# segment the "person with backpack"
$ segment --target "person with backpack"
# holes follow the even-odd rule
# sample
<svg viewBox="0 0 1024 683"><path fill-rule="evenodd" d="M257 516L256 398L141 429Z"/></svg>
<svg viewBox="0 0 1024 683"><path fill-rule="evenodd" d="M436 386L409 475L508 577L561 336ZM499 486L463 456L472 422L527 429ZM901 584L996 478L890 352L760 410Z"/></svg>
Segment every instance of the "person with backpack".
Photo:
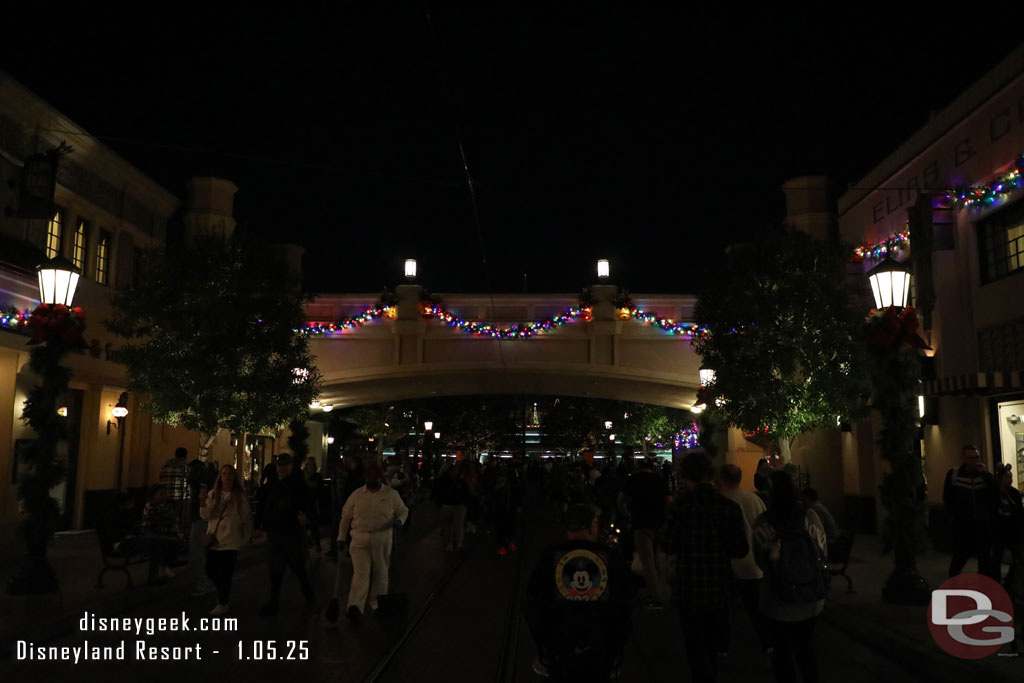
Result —
<svg viewBox="0 0 1024 683"><path fill-rule="evenodd" d="M795 682L798 669L804 683L815 683L818 679L818 669L813 640L815 620L823 609L828 579L826 562L827 546L825 532L817 515L803 506L797 486L788 472L775 471L770 478L771 494L766 511L756 519L752 533L755 559L764 572L758 606L769 621L774 645L773 664L777 682Z"/></svg>
<svg viewBox="0 0 1024 683"><path fill-rule="evenodd" d="M730 560L744 557L749 549L742 511L739 505L716 490L712 483L714 469L710 457L701 451L685 455L680 465L680 474L684 487L669 508L665 524L657 536L658 543L667 553L677 555L676 573L673 584L673 598L680 615L692 680L698 683L712 682L717 678L718 652L728 631L730 592L733 576Z"/></svg>
<svg viewBox="0 0 1024 683"><path fill-rule="evenodd" d="M552 681L563 683L616 680L626 643L632 630L631 608L636 592L635 580L620 553L597 540L601 523L592 506L580 504L568 507L565 514L566 540L543 549L528 579L523 609L526 623L537 645L538 654L533 664L534 672Z"/></svg>

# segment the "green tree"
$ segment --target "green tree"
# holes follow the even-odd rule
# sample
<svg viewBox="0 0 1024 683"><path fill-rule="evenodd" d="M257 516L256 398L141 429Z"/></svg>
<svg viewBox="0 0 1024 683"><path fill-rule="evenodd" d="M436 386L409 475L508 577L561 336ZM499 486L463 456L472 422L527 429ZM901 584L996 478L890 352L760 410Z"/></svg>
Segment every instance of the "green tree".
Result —
<svg viewBox="0 0 1024 683"><path fill-rule="evenodd" d="M523 410L514 400L506 397L462 397L445 401L443 412L451 417L445 420L450 425L445 428L445 439L448 443L464 448L470 455L477 456L485 452L492 453L514 443L518 445L520 439L513 438L519 433Z"/></svg>
<svg viewBox="0 0 1024 683"><path fill-rule="evenodd" d="M574 455L589 447L594 447L600 442L603 435L601 414L592 400L574 397L559 397L542 407L541 422L545 443L553 449Z"/></svg>
<svg viewBox="0 0 1024 683"><path fill-rule="evenodd" d="M667 441L685 426L692 424L692 416L689 412L651 404L627 402L622 402L620 406L623 417L617 432L627 444L641 444L645 458L649 453L650 443Z"/></svg>
<svg viewBox="0 0 1024 683"><path fill-rule="evenodd" d="M308 348L307 337L297 332L305 322L300 289L273 260L269 249L237 231L229 240L207 234L197 236L190 245L172 251L147 253L138 285L114 295L114 316L105 323L111 331L129 340L117 355L127 366L128 389L144 396L143 408L157 421L197 431L204 435L204 447L209 447L220 428L231 430L245 443L244 434L280 428L304 416L319 390L320 378Z"/></svg>
<svg viewBox="0 0 1024 683"><path fill-rule="evenodd" d="M837 243L824 243L792 228L784 227L769 232L756 242L730 247L726 267L706 280L695 308L695 322L706 331L694 338L694 344L706 367L716 370L716 380L701 393L709 408L718 412L724 421L748 432L766 428L787 463L790 459L790 444L797 435L822 428L835 428L837 418L850 419L864 415L868 388L864 346L859 333L863 316L843 277L850 252Z"/></svg>
<svg viewBox="0 0 1024 683"><path fill-rule="evenodd" d="M414 427L411 419L400 403L388 404L384 403L356 407L342 415L342 420L354 425L356 433L360 436L374 440L372 448L377 462L381 461L385 447L389 445L393 446L401 438L407 435Z"/></svg>

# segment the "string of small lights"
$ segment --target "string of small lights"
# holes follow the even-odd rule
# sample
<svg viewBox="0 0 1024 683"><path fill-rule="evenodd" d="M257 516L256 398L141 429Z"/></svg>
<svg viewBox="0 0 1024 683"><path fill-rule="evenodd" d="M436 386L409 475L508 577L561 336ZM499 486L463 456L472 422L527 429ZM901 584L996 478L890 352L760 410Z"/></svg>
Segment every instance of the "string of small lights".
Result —
<svg viewBox="0 0 1024 683"><path fill-rule="evenodd" d="M436 319L452 328L473 336L501 339L527 339L577 321L591 322L593 315L591 306L582 304L570 307L560 314L537 321L502 327L462 318L448 310L443 304L428 301L420 303L420 316L425 319ZM393 319L398 311L395 307L377 304L358 315L335 322L312 321L297 332L312 336L340 334L360 327L382 316ZM619 319L630 319L654 326L671 334L690 338L700 330L695 324L678 322L630 305L619 308Z"/></svg>
<svg viewBox="0 0 1024 683"><path fill-rule="evenodd" d="M999 176L990 183L977 186L961 187L948 190L946 196L948 200L955 202L966 208L983 205L991 205L1010 192L1024 186L1024 153L1015 160L1013 168Z"/></svg>
<svg viewBox="0 0 1024 683"><path fill-rule="evenodd" d="M19 331L23 330L27 325L31 314L29 310L19 311L14 308L5 308L0 310L0 327L10 330Z"/></svg>

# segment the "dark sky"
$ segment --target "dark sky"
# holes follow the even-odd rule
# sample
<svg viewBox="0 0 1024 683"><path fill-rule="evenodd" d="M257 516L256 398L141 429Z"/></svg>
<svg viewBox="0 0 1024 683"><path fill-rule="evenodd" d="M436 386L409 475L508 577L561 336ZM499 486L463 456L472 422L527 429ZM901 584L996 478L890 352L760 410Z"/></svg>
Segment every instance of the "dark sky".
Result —
<svg viewBox="0 0 1024 683"><path fill-rule="evenodd" d="M174 193L182 195L186 177L213 173L237 182L236 216L246 229L303 243L308 286L317 291L370 292L399 283L402 258L418 257L423 282L433 291L522 292L525 272L529 291L574 291L592 282L596 258L611 258L614 280L636 292L692 292L703 271L719 262L724 245L783 219L782 181L801 174L826 174L844 187L862 175L1019 44L1019 17L1002 5L989 5L982 20L968 12L844 9L743 9L735 2L714 10L602 9L601 3L558 3L559 9L525 9L504 4L492 11L432 6L433 33L421 3L386 14L363 3L322 3L321 9L225 9L213 2L195 7L150 4L144 14L97 15L87 7L26 18L21 31L7 10L0 66ZM480 229L471 203L458 146L460 137L476 184Z"/></svg>

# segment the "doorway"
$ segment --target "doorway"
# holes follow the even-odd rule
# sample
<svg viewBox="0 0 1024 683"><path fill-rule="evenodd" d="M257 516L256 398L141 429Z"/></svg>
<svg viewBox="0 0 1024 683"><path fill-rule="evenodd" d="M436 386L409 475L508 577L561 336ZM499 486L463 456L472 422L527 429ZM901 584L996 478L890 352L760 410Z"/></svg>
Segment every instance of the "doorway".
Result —
<svg viewBox="0 0 1024 683"><path fill-rule="evenodd" d="M999 427L998 434L1001 462L1012 466L1013 478L1014 485L1021 489L1024 472L1024 400L1011 402L999 403L997 419Z"/></svg>

